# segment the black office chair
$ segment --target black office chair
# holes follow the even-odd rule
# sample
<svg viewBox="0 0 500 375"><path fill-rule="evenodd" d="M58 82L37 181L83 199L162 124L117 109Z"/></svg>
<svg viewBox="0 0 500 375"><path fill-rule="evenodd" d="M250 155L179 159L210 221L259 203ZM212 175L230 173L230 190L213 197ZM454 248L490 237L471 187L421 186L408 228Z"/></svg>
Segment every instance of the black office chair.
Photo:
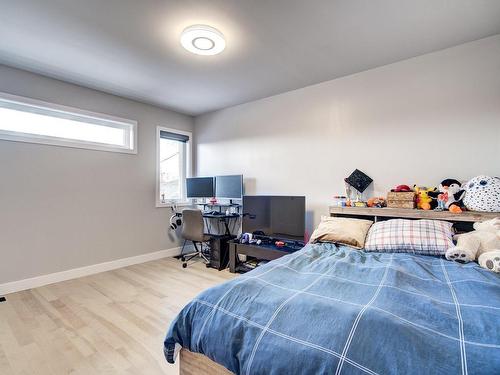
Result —
<svg viewBox="0 0 500 375"><path fill-rule="evenodd" d="M208 268L209 265L209 260L203 250L203 245L209 246L208 244L212 236L204 233L204 222L201 210L193 209L184 209L182 212L183 221L181 234L184 239L180 257L183 262L182 267L186 269L189 261L198 256L202 258ZM193 244L196 251L194 253L184 254L184 249L187 241L191 241ZM197 248L199 244L201 248Z"/></svg>

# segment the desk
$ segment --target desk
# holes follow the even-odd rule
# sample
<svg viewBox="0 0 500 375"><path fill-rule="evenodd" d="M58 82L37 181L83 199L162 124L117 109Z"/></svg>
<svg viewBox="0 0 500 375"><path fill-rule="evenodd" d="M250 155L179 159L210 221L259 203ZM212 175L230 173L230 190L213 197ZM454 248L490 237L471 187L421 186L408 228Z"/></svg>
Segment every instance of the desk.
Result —
<svg viewBox="0 0 500 375"><path fill-rule="evenodd" d="M225 235L231 235L231 231L229 227L229 224L231 220L236 220L236 221L240 218L240 214L236 213L228 214L230 215L222 214L202 213L204 219L219 219L219 221L223 223L225 228ZM210 235L210 226L207 221L207 228Z"/></svg>
<svg viewBox="0 0 500 375"><path fill-rule="evenodd" d="M239 213L242 206L241 204L229 203L231 204L219 203L196 203L196 205L201 206L202 206L204 211L214 210L217 211L221 212L221 213L227 209L235 209Z"/></svg>

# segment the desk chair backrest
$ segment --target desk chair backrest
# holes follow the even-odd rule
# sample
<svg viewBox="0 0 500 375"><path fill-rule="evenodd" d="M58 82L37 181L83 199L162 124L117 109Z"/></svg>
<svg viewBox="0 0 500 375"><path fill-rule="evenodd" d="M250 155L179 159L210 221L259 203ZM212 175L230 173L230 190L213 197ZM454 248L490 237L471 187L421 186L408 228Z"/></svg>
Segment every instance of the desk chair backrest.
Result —
<svg viewBox="0 0 500 375"><path fill-rule="evenodd" d="M204 233L204 223L202 214L201 210L193 209L184 209L182 212L183 221L181 234L184 239L191 241L198 242L202 242L206 240Z"/></svg>

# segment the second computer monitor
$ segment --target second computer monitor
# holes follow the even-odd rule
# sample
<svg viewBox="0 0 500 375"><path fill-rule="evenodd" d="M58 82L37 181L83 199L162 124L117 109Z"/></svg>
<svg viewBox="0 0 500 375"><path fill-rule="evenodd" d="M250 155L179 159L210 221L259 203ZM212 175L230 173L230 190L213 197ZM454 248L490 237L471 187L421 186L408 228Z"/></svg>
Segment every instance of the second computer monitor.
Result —
<svg viewBox="0 0 500 375"><path fill-rule="evenodd" d="M243 175L228 175L224 176L215 176L215 197L219 198L228 199L242 199L243 193Z"/></svg>
<svg viewBox="0 0 500 375"><path fill-rule="evenodd" d="M214 197L214 177L197 177L195 178L186 178L186 192L187 198L207 198Z"/></svg>

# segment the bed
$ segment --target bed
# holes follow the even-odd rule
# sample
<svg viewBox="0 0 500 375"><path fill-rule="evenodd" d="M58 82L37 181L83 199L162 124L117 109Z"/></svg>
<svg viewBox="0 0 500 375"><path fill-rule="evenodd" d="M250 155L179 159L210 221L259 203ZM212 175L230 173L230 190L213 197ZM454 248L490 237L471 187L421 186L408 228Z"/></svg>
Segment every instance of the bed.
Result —
<svg viewBox="0 0 500 375"><path fill-rule="evenodd" d="M179 351L183 347L183 356L215 370L202 373L234 374L397 374L494 374L500 370L500 276L483 269L474 263L462 265L437 257L400 253L370 253L328 243L309 244L301 250L269 263L226 283L204 291L186 306L171 324L164 343L164 350L167 361L173 363ZM195 373L186 366L181 361L181 374Z"/></svg>

